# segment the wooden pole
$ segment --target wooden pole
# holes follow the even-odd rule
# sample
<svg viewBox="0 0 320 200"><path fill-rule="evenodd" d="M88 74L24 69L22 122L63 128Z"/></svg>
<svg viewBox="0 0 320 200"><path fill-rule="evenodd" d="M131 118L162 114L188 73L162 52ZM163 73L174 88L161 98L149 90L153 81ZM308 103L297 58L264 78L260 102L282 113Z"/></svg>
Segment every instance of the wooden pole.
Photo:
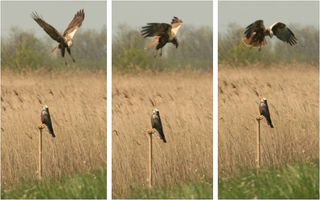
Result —
<svg viewBox="0 0 320 200"><path fill-rule="evenodd" d="M152 133L153 132L149 133L149 187L151 190L152 186Z"/></svg>
<svg viewBox="0 0 320 200"><path fill-rule="evenodd" d="M153 156L152 151L152 138L153 130L151 129L152 130L148 130L149 138L149 153L148 168L148 188L151 189L152 187L152 174L153 176L152 169L152 163L153 161L152 154Z"/></svg>
<svg viewBox="0 0 320 200"><path fill-rule="evenodd" d="M260 138L261 134L260 136L260 125L261 117L257 118L257 126L256 141L256 165L257 173L260 168L261 160L261 159Z"/></svg>
<svg viewBox="0 0 320 200"><path fill-rule="evenodd" d="M38 177L41 181L42 177L42 170L43 172L42 167L42 133L43 127L39 127L39 151L38 158L39 162L38 169Z"/></svg>

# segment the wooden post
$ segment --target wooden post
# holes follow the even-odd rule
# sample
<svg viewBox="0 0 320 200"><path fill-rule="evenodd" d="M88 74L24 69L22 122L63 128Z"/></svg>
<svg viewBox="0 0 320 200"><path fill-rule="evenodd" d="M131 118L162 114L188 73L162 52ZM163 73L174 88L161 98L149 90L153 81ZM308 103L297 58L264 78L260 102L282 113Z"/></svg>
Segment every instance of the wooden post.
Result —
<svg viewBox="0 0 320 200"><path fill-rule="evenodd" d="M261 159L260 138L260 125L261 117L258 117L257 120L257 126L256 141L256 165L257 173L260 168L261 160Z"/></svg>
<svg viewBox="0 0 320 200"><path fill-rule="evenodd" d="M42 170L43 172L42 167L42 131L44 127L42 126L37 127L39 128L39 145L38 143L39 148L38 161L39 159L38 170L38 177L40 181L42 178Z"/></svg>
<svg viewBox="0 0 320 200"><path fill-rule="evenodd" d="M153 161L152 154L153 156L152 151L152 139L153 129L149 130L148 129L149 139L149 153L148 168L148 188L151 189L152 187L152 163Z"/></svg>

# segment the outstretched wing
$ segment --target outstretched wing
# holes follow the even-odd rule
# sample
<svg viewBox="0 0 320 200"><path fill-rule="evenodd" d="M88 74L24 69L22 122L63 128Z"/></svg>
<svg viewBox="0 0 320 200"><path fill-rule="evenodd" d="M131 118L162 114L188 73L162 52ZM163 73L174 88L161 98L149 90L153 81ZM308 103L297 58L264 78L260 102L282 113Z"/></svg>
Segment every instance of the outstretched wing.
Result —
<svg viewBox="0 0 320 200"><path fill-rule="evenodd" d="M293 33L285 24L281 22L278 22L276 23L270 27L270 28L275 36L281 40L290 44L291 46L296 44L297 43L297 39Z"/></svg>
<svg viewBox="0 0 320 200"><path fill-rule="evenodd" d="M83 9L82 9L78 11L73 18L64 32L63 36L66 36L72 39L75 33L79 28L82 24L83 21L85 17L85 14Z"/></svg>
<svg viewBox="0 0 320 200"><path fill-rule="evenodd" d="M63 37L54 27L47 23L35 12L33 12L32 15L32 17L43 29L51 38L60 43L62 43L64 42L64 38Z"/></svg>
<svg viewBox="0 0 320 200"><path fill-rule="evenodd" d="M256 21L247 26L244 33L245 36L248 40L253 34L256 35L260 35L264 37L265 26L264 25L263 20L256 20Z"/></svg>
<svg viewBox="0 0 320 200"><path fill-rule="evenodd" d="M143 37L145 37L160 36L169 32L171 29L172 28L170 24L164 23L148 23L147 26L142 27L141 34L142 32Z"/></svg>
<svg viewBox="0 0 320 200"><path fill-rule="evenodd" d="M255 22L246 27L244 34L245 36L243 40L244 43L249 46L257 47L261 48L261 46L263 46L267 44L267 42L265 38L265 32L266 30L262 20L256 20Z"/></svg>

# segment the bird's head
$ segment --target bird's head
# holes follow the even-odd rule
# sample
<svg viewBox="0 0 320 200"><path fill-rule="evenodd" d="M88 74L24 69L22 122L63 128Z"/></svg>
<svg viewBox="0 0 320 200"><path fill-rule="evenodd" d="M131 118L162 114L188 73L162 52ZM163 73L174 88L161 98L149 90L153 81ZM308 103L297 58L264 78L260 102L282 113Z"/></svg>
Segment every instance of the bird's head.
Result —
<svg viewBox="0 0 320 200"><path fill-rule="evenodd" d="M263 102L267 101L267 98L263 97L261 100L261 102Z"/></svg>
<svg viewBox="0 0 320 200"><path fill-rule="evenodd" d="M178 23L182 24L184 22L182 20L177 17L174 16L171 22L171 24Z"/></svg>
<svg viewBox="0 0 320 200"><path fill-rule="evenodd" d="M46 106L45 104L42 109L45 110L49 109L48 108L47 104Z"/></svg>
<svg viewBox="0 0 320 200"><path fill-rule="evenodd" d="M156 108L154 109L153 110L153 114L158 114L159 112L160 111Z"/></svg>
<svg viewBox="0 0 320 200"><path fill-rule="evenodd" d="M271 39L273 36L273 30L272 32L271 28L267 28L269 29L266 29L266 35L270 36Z"/></svg>

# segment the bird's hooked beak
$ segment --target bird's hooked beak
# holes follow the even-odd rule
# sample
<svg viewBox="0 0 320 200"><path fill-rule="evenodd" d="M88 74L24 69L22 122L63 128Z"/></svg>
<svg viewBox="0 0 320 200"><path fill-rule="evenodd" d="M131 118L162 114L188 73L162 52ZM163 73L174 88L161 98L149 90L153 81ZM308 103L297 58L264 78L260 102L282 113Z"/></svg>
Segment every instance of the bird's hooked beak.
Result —
<svg viewBox="0 0 320 200"><path fill-rule="evenodd" d="M160 111L156 108L153 110L154 115L155 114Z"/></svg>
<svg viewBox="0 0 320 200"><path fill-rule="evenodd" d="M47 105L43 105L43 108L41 109L45 110L49 108L48 107Z"/></svg>
<svg viewBox="0 0 320 200"><path fill-rule="evenodd" d="M270 38L274 37L273 36L273 32L271 30L270 34Z"/></svg>
<svg viewBox="0 0 320 200"><path fill-rule="evenodd" d="M271 39L273 36L273 31L270 29L268 29L268 34L270 37Z"/></svg>

